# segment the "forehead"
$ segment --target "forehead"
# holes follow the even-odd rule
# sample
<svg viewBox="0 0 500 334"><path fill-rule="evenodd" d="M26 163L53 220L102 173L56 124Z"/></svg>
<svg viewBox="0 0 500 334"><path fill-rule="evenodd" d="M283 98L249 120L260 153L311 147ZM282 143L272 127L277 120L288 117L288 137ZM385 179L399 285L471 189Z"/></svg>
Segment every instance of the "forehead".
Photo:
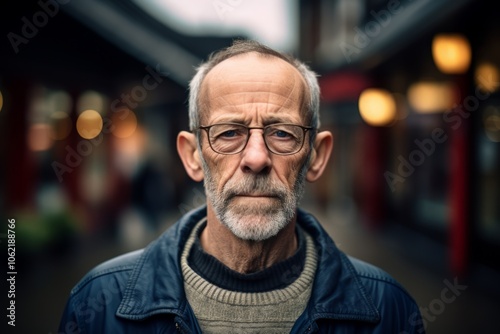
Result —
<svg viewBox="0 0 500 334"><path fill-rule="evenodd" d="M282 112L301 114L306 86L303 77L295 67L282 59L272 56L265 56L254 53L248 53L227 59L215 66L206 76L201 87L200 100L205 108L202 107L204 118L209 115L211 116L230 113L234 116L251 112L262 114L274 114Z"/></svg>
<svg viewBox="0 0 500 334"><path fill-rule="evenodd" d="M291 86L294 84L288 80L301 80L302 76L294 66L282 59L273 56L260 54L253 52L235 56L225 60L215 66L206 76L205 81L210 83L211 85L216 84L218 80L223 78L227 81L237 81L243 78L248 79L257 78L263 81L281 81L286 82Z"/></svg>

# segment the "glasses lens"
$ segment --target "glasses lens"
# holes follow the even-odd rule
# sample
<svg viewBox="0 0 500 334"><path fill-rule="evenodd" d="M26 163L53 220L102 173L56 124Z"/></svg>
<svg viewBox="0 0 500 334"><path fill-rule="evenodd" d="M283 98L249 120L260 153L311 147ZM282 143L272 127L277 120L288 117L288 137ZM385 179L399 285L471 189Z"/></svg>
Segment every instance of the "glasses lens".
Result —
<svg viewBox="0 0 500 334"><path fill-rule="evenodd" d="M248 133L248 129L246 127L233 124L218 124L212 126L209 131L209 140L213 149L218 153L229 154L234 153L240 150L244 147L247 140Z"/></svg>
<svg viewBox="0 0 500 334"><path fill-rule="evenodd" d="M300 126L292 125L288 125L276 124L278 125L273 125L266 128L265 137L266 142L270 150L275 153L280 154L289 154L296 153L302 146L304 138L304 130Z"/></svg>

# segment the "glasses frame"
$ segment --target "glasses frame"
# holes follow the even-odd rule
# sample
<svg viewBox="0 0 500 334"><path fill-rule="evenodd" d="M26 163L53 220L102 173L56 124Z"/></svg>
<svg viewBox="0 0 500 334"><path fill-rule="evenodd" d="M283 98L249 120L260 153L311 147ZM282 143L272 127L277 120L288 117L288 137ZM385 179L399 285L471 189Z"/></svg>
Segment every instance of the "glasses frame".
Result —
<svg viewBox="0 0 500 334"><path fill-rule="evenodd" d="M200 126L196 129L201 130L205 130L207 135L207 139L210 147L213 151L219 154L228 155L232 155L240 153L245 149L248 143L250 136L250 130L257 129L263 130L263 139L265 144L268 151L276 155L286 156L295 154L301 151L303 147L306 140L306 133L309 131L316 131L313 127L290 123L275 123L262 127L249 127L245 125L238 123L224 122L226 123L218 123L207 126ZM289 153L282 153L274 152L268 145L265 134L267 128L281 125L293 126L300 127L303 131L303 136L302 141L300 147L296 151ZM240 150L230 153L226 153L215 150L210 139L210 135L209 132L212 127L219 125L233 125L245 128L247 129L247 134L245 143Z"/></svg>

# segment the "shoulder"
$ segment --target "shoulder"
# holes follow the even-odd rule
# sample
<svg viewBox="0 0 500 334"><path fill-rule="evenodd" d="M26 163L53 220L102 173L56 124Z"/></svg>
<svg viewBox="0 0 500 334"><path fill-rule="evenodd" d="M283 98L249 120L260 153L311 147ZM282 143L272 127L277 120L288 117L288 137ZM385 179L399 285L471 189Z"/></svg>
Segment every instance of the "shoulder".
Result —
<svg viewBox="0 0 500 334"><path fill-rule="evenodd" d="M371 280L379 282L382 284L389 284L393 285L400 286L398 282L389 274L385 271L378 267L374 265L348 255L344 255L347 259L352 265L358 275L359 276L367 280Z"/></svg>
<svg viewBox="0 0 500 334"><path fill-rule="evenodd" d="M79 294L84 290L94 290L95 286L102 289L107 287L108 290L116 290L121 288L127 281L127 279L134 267L137 261L143 252L143 249L124 254L103 262L92 269L79 281L71 291L71 295Z"/></svg>
<svg viewBox="0 0 500 334"><path fill-rule="evenodd" d="M368 290L373 290L386 297L392 296L398 296L410 303L415 303L412 297L402 285L388 273L376 266L350 256L346 256L347 260L351 263L359 279Z"/></svg>
<svg viewBox="0 0 500 334"><path fill-rule="evenodd" d="M413 332L417 329L421 330L422 322L419 308L416 302L404 287L390 275L383 270L373 265L352 257L345 256L353 266L358 278L366 290L367 297L371 299L382 316L382 323L397 324L397 328L405 328L408 332Z"/></svg>
<svg viewBox="0 0 500 334"><path fill-rule="evenodd" d="M413 299L403 287L390 275L379 267L373 265L353 257L347 255L337 248L328 234L322 227L315 217L302 210L298 210L298 220L301 227L305 229L314 239L322 254L321 258L320 265L327 269L328 275L332 275L332 271L339 270L338 275L342 272L354 275L355 279L364 286L369 294L374 294L378 296L386 294L398 295L406 299L410 302L414 303ZM337 260L341 264L340 268L333 265Z"/></svg>
<svg viewBox="0 0 500 334"><path fill-rule="evenodd" d="M87 332L100 332L88 329L98 324L103 323L104 319L110 319L110 314L114 314L123 296L129 278L135 265L143 251L141 250L122 255L102 263L89 271L75 286L72 290L61 318L59 330L60 333L72 333L87 327ZM105 310L114 310L109 313Z"/></svg>

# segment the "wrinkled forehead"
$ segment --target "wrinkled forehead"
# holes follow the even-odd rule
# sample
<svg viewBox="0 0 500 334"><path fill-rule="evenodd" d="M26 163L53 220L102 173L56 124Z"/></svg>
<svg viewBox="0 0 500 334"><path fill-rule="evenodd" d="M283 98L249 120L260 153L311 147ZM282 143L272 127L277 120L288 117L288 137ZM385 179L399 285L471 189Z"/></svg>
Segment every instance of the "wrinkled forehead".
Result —
<svg viewBox="0 0 500 334"><path fill-rule="evenodd" d="M223 97L225 93L234 94L235 87L240 87L242 91L259 90L264 94L271 93L279 99L280 95L283 99L283 104L290 103L299 104L295 107L301 112L305 109L305 104L307 93L307 87L304 79L300 73L294 66L282 59L273 56L263 55L256 53L247 53L230 58L223 61L214 67L206 76L203 81L200 92L200 105L202 113L202 118L206 117L208 103L213 100L214 96ZM291 108L294 106L287 106Z"/></svg>

